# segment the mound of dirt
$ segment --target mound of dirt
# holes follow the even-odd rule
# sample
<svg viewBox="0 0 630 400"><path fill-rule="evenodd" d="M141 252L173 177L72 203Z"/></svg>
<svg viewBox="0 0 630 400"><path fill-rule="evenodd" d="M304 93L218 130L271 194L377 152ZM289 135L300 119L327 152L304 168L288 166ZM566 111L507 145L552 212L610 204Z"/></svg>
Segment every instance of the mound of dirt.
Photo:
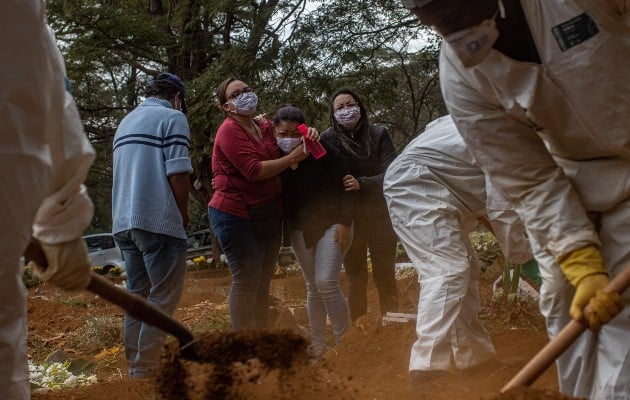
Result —
<svg viewBox="0 0 630 400"><path fill-rule="evenodd" d="M307 323L304 310L306 295L304 279L299 272L272 281L272 293L278 310L287 318L286 311L290 309L295 321L285 320L286 325L299 327L290 331L272 331L256 334L228 334L227 299L231 279L227 270L191 271L187 273L184 294L174 317L187 325L201 341L208 363L197 363L184 360L177 357L176 342L171 342L164 359L164 368L155 380L134 380L126 377L127 367L122 349L97 362L98 384L53 392L32 394L33 400L83 399L90 400L110 399L141 400L178 399L200 400L212 398L265 400L274 399L388 399L407 400L424 398L433 400L452 399L487 399L498 396L501 388L548 341L542 317L537 313L535 303L524 301L508 305L493 298L490 284L501 274L501 265L495 264L484 273L480 282L482 322L489 331L500 359L518 359L507 366L477 372L466 376L455 375L436 380L429 385L410 386L407 375L411 347L416 339L415 322L382 324L378 304L378 297L373 282L369 281L368 312L344 336L341 343L327 352L323 359L313 363L305 356ZM72 294L72 301L56 300L61 296L70 296L44 285L30 291L29 318L29 344L33 358L38 360L40 355L61 347L74 358L97 360L97 351L87 353L87 347L70 347L73 342L68 338L77 338L84 334L84 322L92 316L122 316L121 310L88 293ZM537 380L532 389L512 392L500 396L558 396L554 397L499 397L498 400L523 399L569 399L558 394L555 369L551 368ZM417 276L406 276L398 281L400 303L399 312L416 313L418 294Z"/></svg>
<svg viewBox="0 0 630 400"><path fill-rule="evenodd" d="M578 400L572 397L563 395L557 392L548 390L538 390L530 388L522 387L524 388L515 388L508 391L498 396L487 400Z"/></svg>
<svg viewBox="0 0 630 400"><path fill-rule="evenodd" d="M273 370L287 371L296 363L305 363L307 356L307 342L304 337L287 330L288 331L269 332L253 331L208 333L198 337L193 345L195 355L199 359L194 362L185 362L176 344L166 351L161 372L158 378L160 392L164 398L191 398L188 388L189 370L196 376L207 377L201 397L210 399L229 398L234 386L239 386L244 382L242 378L244 369L248 382L255 381L263 373ZM190 387L199 387L200 379L193 379L196 383ZM196 393L193 397L197 398L200 390L191 390Z"/></svg>

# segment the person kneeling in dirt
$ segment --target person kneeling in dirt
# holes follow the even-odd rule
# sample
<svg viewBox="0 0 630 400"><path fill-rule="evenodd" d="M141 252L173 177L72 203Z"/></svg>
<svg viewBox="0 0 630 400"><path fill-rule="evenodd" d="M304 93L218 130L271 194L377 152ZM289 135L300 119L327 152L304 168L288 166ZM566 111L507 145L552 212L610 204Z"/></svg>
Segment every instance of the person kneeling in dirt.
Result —
<svg viewBox="0 0 630 400"><path fill-rule="evenodd" d="M307 309L311 333L310 354L315 358L321 357L326 351L326 319L330 319L334 336L338 343L350 324L348 305L340 286L339 277L343 261L352 241L353 221L354 191L345 191L342 179L346 174L348 168L340 152L327 140L322 138L321 142L327 153L317 160L312 155L300 162L296 169L291 168L283 173L283 194L284 220L290 230L291 244L301 267L307 285ZM283 105L277 110L273 122L277 143L283 153L290 153L296 146L303 146L302 137L296 127L305 123L305 116L301 110L291 105Z"/></svg>
<svg viewBox="0 0 630 400"><path fill-rule="evenodd" d="M83 184L95 155L83 129L77 107L64 82L65 66L51 30L45 25L44 4L41 0L0 1L0 34L5 40L0 41L0 130L3 142L0 166L2 172L0 201L2 230L0 241L0 399L25 400L30 398L29 372L27 358L27 294L22 280L24 269L20 262L20 257L28 246L31 234L39 241L48 265L45 269L30 262L34 275L66 290L81 290L89 285L91 268L82 234L89 224L93 214L93 206Z"/></svg>
<svg viewBox="0 0 630 400"><path fill-rule="evenodd" d="M510 210L510 206L492 187L467 150L451 118L447 115L430 123L424 132L411 142L387 169L384 181L384 192L394 229L417 271L420 284L417 325L417 340L412 347L409 371L410 385L415 388L432 379L475 367L500 365L495 356L495 349L488 334L477 317L479 309L479 292L478 281L481 270L468 235L482 222L488 222L500 245L506 258L514 263L521 264L533 259L524 228L516 214Z"/></svg>

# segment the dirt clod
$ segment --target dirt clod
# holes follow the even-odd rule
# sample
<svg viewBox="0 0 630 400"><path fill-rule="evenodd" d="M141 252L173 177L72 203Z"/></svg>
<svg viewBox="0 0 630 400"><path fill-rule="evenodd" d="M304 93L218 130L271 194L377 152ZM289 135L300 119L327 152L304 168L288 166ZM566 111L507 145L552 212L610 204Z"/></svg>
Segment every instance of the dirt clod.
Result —
<svg viewBox="0 0 630 400"><path fill-rule="evenodd" d="M186 365L193 362L182 360L175 345L166 352L158 383L161 395L168 399L189 399L189 392L200 394L199 385L203 384L205 394L201 398L210 399L221 399L236 398L231 387L248 382L256 382L261 375L275 369L288 370L296 363L305 363L307 359L307 342L305 338L289 330L283 330L275 332L260 331L220 332L202 334L197 340L196 349L200 357L199 364L193 367L197 376L205 376L205 383L196 378L194 383L188 383L187 378L189 374Z"/></svg>

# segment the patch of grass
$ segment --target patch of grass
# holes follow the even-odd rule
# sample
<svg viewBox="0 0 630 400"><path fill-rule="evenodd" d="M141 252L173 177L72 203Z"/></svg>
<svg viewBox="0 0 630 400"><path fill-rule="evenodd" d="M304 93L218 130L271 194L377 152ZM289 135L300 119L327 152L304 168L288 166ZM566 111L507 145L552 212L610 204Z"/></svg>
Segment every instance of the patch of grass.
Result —
<svg viewBox="0 0 630 400"><path fill-rule="evenodd" d="M33 276L33 272L29 265L27 265L24 267L22 280L27 288L31 288L37 286L40 282L38 279Z"/></svg>
<svg viewBox="0 0 630 400"><path fill-rule="evenodd" d="M228 331L231 329L231 321L228 313L224 312L214 312L207 317L199 321L191 330L195 333L205 332Z"/></svg>
<svg viewBox="0 0 630 400"><path fill-rule="evenodd" d="M80 297L67 297L69 298L61 297L56 297L55 296L54 301L58 303L64 304L75 307L87 308L88 304L87 301Z"/></svg>
<svg viewBox="0 0 630 400"><path fill-rule="evenodd" d="M123 343L123 338L122 334L123 326L123 321L122 317L116 316L104 316L88 315L82 328L82 333L72 338L71 346L87 353L96 353L104 349L110 348Z"/></svg>

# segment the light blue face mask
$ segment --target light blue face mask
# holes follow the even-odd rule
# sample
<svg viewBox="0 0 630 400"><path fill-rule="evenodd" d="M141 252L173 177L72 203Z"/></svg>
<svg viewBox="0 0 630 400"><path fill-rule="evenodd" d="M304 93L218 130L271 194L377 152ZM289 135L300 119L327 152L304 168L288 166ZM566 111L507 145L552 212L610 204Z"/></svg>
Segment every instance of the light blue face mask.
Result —
<svg viewBox="0 0 630 400"><path fill-rule="evenodd" d="M276 141L278 146L284 153L288 153L301 144L303 138L299 137L294 138L288 137L289 138L276 137Z"/></svg>
<svg viewBox="0 0 630 400"><path fill-rule="evenodd" d="M256 110L258 99L257 95L253 92L243 92L237 97L229 103L233 104L235 108L234 112L238 114L245 115L252 115Z"/></svg>

